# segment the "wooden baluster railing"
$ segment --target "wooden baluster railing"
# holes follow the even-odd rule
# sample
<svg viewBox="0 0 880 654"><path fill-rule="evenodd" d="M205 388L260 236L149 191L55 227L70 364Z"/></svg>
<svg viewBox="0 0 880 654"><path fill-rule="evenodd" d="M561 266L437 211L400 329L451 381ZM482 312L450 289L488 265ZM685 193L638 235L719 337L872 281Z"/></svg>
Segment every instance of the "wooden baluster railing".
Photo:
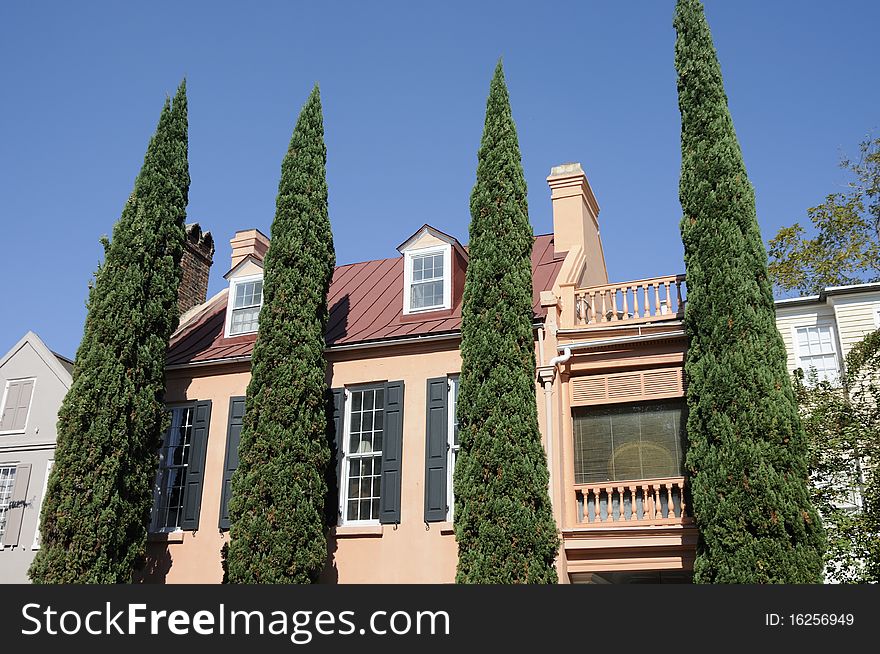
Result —
<svg viewBox="0 0 880 654"><path fill-rule="evenodd" d="M625 482L610 481L592 484L579 484L574 488L580 523L610 526L610 523L670 524L687 521L687 506L684 496L685 480L678 478L662 478L650 480ZM641 511L638 505L641 498Z"/></svg>
<svg viewBox="0 0 880 654"><path fill-rule="evenodd" d="M654 491L655 499L655 506L656 512L654 517L655 519L662 518L662 504L660 501L660 484L651 484Z"/></svg>
<svg viewBox="0 0 880 654"><path fill-rule="evenodd" d="M677 278L675 283L676 289L677 304L676 305L676 313L680 312L683 308L683 305L681 293L681 280Z"/></svg>

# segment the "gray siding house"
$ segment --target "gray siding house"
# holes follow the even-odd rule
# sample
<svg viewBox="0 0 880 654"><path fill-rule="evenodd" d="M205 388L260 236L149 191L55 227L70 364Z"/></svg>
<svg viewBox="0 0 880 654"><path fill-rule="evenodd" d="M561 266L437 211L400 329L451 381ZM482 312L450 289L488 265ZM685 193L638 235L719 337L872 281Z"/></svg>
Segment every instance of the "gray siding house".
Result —
<svg viewBox="0 0 880 654"><path fill-rule="evenodd" d="M39 517L48 475L54 460L57 414L63 399L71 384L72 362L50 351L36 334L29 332L0 359L0 583L28 583L27 570L39 545Z"/></svg>

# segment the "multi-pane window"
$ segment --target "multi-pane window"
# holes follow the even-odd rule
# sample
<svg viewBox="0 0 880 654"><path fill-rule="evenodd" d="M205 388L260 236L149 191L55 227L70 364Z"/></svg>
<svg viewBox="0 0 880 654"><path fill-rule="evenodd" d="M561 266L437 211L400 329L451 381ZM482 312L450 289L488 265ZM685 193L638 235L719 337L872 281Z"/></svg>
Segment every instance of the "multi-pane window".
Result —
<svg viewBox="0 0 880 654"><path fill-rule="evenodd" d="M448 434L447 489L447 502L448 510L447 519L452 520L454 503L453 480L455 465L460 447L459 442L459 426L457 412L459 381L459 377L450 377L448 381L449 387L448 417L449 423Z"/></svg>
<svg viewBox="0 0 880 654"><path fill-rule="evenodd" d="M796 338L797 354L800 366L808 376L811 369L815 369L819 381L837 382L839 375L839 369L837 356L834 345L834 340L831 326L812 326L796 328Z"/></svg>
<svg viewBox="0 0 880 654"><path fill-rule="evenodd" d="M8 512L10 511L14 487L16 471L16 466L0 466L0 538L1 540L5 532Z"/></svg>
<svg viewBox="0 0 880 654"><path fill-rule="evenodd" d="M35 379L8 380L2 399L3 404L0 413L0 432L17 432L25 430L34 387Z"/></svg>
<svg viewBox="0 0 880 654"><path fill-rule="evenodd" d="M413 255L411 263L410 310L419 310L444 306L444 253L433 254Z"/></svg>
<svg viewBox="0 0 880 654"><path fill-rule="evenodd" d="M575 461L575 482L580 483L677 477L683 474L683 450L682 443L684 428L681 401L664 401L638 404L575 408L573 414Z"/></svg>
<svg viewBox="0 0 880 654"><path fill-rule="evenodd" d="M379 504L381 493L382 454L384 425L385 391L384 387L351 390L347 403L347 412L344 438L343 485L344 492L343 507L343 522L377 521L379 517Z"/></svg>
<svg viewBox="0 0 880 654"><path fill-rule="evenodd" d="M171 425L164 435L160 448L160 459L156 485L153 521L153 531L168 531L180 528L182 519L186 478L191 447L194 407L190 406L171 409Z"/></svg>
<svg viewBox="0 0 880 654"><path fill-rule="evenodd" d="M233 284L233 301L229 333L233 335L253 332L258 330L258 316L262 302L263 290L263 282L261 279L252 281L240 282Z"/></svg>

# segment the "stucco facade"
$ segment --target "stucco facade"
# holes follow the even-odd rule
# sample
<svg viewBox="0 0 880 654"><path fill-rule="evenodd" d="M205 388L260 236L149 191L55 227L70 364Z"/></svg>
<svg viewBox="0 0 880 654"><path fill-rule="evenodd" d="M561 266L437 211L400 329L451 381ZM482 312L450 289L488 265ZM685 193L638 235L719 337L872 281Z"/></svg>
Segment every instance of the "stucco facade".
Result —
<svg viewBox="0 0 880 654"><path fill-rule="evenodd" d="M683 481L677 461L664 477L583 483L576 480L575 465L584 467L583 450L575 451L574 415L642 409L683 398L682 365L686 343L680 326L684 300L682 278L673 276L618 285L609 284L599 232L598 203L579 163L555 167L548 178L554 219L554 234L536 237L533 259L536 367L535 400L551 476L550 493L562 543L557 563L561 582L626 581L635 573L645 580L685 580L692 566L696 533L683 501ZM399 471L399 500L390 512L392 519L348 519L340 502L340 525L331 530L328 563L321 580L330 583L448 583L454 581L457 551L449 509L436 497L436 475L431 476L431 460L437 461L433 405L454 414L452 396L441 397L460 369L460 303L468 252L454 238L426 225L401 245L399 258L338 267L330 293L331 318L327 336L328 381L340 403L340 422L349 436L349 401L365 385L392 384L402 395ZM245 310L255 287L237 288L258 279L268 239L255 230L239 232L232 241L230 287L191 312L171 341L166 402L169 407L211 403L205 442L194 447L199 488L196 514L194 493L183 500L185 520L198 529L167 528L151 534L148 565L140 577L151 582L219 582L222 576L220 549L228 536L221 515L232 462L227 444L240 420L230 403L246 394L252 336L229 333L233 312ZM444 270L443 293L437 293L429 310L403 310L424 290L414 288L428 279L438 279ZM390 489L383 475L382 506ZM431 263L414 263L413 257L434 257ZM393 437L386 424L386 444Z"/></svg>
<svg viewBox="0 0 880 654"><path fill-rule="evenodd" d="M3 416L0 432L0 469L6 488L0 490L0 499L4 513L0 553L0 583L28 583L27 570L39 546L38 533L39 516L48 474L55 450L57 413L71 382L72 363L49 350L36 334L29 332L0 360L0 412Z"/></svg>

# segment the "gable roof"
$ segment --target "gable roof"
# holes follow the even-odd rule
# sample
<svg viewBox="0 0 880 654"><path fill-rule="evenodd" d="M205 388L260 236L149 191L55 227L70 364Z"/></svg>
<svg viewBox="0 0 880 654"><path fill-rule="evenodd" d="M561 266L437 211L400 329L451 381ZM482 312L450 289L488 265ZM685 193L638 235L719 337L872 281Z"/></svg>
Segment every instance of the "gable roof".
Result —
<svg viewBox="0 0 880 654"><path fill-rule="evenodd" d="M28 331L0 360L0 369L19 352L25 344L30 345L47 366L58 378L68 390L72 382L72 372L73 362L66 358L51 351L37 334L32 331Z"/></svg>
<svg viewBox="0 0 880 654"><path fill-rule="evenodd" d="M420 238L423 234L428 234L440 240L449 244L460 253L465 260L469 258L466 250L456 238L437 229L426 223L421 227L412 235L396 248L402 254L409 248L411 244Z"/></svg>
<svg viewBox="0 0 880 654"><path fill-rule="evenodd" d="M461 326L461 297L455 298L452 310L403 315L403 256L336 266L328 295L329 319L326 334L328 348L398 339L457 334ZM168 366L233 360L249 357L257 334L223 337L228 290L212 298L213 306L197 313L172 336L167 361ZM535 236L532 254L533 288L533 313L536 318L543 318L545 312L540 304L540 292L551 289L562 265L564 253L555 253L552 234Z"/></svg>

